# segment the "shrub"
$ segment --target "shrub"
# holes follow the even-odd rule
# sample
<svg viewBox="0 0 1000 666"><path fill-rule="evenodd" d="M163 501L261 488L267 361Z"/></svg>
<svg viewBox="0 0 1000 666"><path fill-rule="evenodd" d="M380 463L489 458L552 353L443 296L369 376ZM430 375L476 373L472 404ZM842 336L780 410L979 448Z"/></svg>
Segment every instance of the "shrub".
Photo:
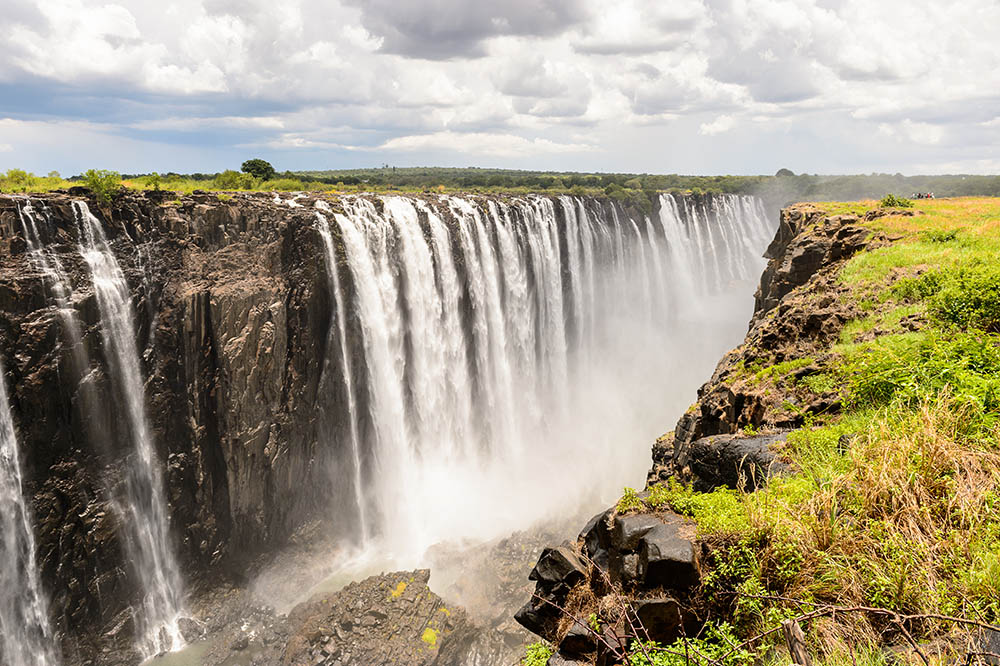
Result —
<svg viewBox="0 0 1000 666"><path fill-rule="evenodd" d="M12 168L5 173L0 179L0 190L4 190L24 192L36 184L37 179L32 173L16 168Z"/></svg>
<svg viewBox="0 0 1000 666"><path fill-rule="evenodd" d="M866 345L853 354L842 369L849 382L849 401L852 406L862 408L896 405L912 407L925 400L947 391L956 405L974 407L972 411L979 418L970 418L966 424L971 434L994 423L1000 410L1000 337L974 332L963 332L947 335L932 331L925 334L912 334L884 337L875 345Z"/></svg>
<svg viewBox="0 0 1000 666"><path fill-rule="evenodd" d="M253 189L257 183L255 177L247 173L242 173L232 170L226 170L216 176L213 180L213 186L215 189L232 190Z"/></svg>
<svg viewBox="0 0 1000 666"><path fill-rule="evenodd" d="M121 187L121 177L118 172L107 170L100 170L90 169L83 174L83 179L84 185L90 189L98 200L103 203L108 203L112 197Z"/></svg>
<svg viewBox="0 0 1000 666"><path fill-rule="evenodd" d="M893 288L893 295L905 301L914 302L924 300L928 302L929 311L939 322L963 329L979 329L989 332L1000 332L1000 267L983 263L977 263L962 268L929 271L917 277L899 280Z"/></svg>
<svg viewBox="0 0 1000 666"><path fill-rule="evenodd" d="M654 642L637 643L631 648L628 663L632 666L706 666L717 662L725 666L751 666L756 660L756 655L747 649L735 647L740 642L732 627L724 622L707 622L700 637L685 639L679 639L667 647L662 647Z"/></svg>
<svg viewBox="0 0 1000 666"><path fill-rule="evenodd" d="M913 207L914 203L910 200L902 197L898 197L893 194L888 194L880 200L880 206L884 208L906 208Z"/></svg>
<svg viewBox="0 0 1000 666"><path fill-rule="evenodd" d="M638 495L635 489L629 487L625 487L621 498L616 506L616 510L620 513L626 513L633 510L641 510L645 506L642 500Z"/></svg>
<svg viewBox="0 0 1000 666"><path fill-rule="evenodd" d="M963 329L976 328L992 332L1000 332L1000 267L990 265L980 264L972 267L950 271L937 291L930 297L930 312L940 321L951 324Z"/></svg>

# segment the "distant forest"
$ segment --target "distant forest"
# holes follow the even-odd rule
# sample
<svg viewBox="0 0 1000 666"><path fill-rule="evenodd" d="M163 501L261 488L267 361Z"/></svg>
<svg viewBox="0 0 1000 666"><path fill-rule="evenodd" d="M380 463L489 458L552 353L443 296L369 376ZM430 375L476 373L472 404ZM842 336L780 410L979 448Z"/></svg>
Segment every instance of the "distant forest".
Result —
<svg viewBox="0 0 1000 666"><path fill-rule="evenodd" d="M595 195L602 194L649 209L656 192L739 193L759 195L771 210L794 201L850 201L862 199L879 199L889 194L908 198L918 193L932 193L936 196L1000 196L1000 176L961 175L907 176L899 174L841 175L797 175L785 168L769 176L711 176L533 171L480 168L400 167L384 166L377 168L317 171L278 172L268 163L258 159L247 161L243 172L229 170L219 173L120 174L109 171L90 170L85 174L64 179L55 171L43 177L16 168L0 174L0 192L27 192L59 189L83 183L93 187L88 180L105 180L108 191L120 186L138 189L160 189L182 193L200 190L215 191L286 191L375 192L402 191L547 193L558 194Z"/></svg>
<svg viewBox="0 0 1000 666"><path fill-rule="evenodd" d="M295 172L295 176L334 184L355 185L359 184L404 189L429 189L441 186L450 189L470 189L581 190L602 189L613 195L620 188L627 190L658 191L689 190L694 192L737 193L758 194L770 204L779 205L793 201L812 200L851 200L880 198L887 194L907 197L917 193L932 193L936 196L1000 196L1000 176L959 175L907 176L900 174L840 175L797 175L784 168L773 176L696 176L672 174L591 173L531 171L476 168L383 167L366 169Z"/></svg>

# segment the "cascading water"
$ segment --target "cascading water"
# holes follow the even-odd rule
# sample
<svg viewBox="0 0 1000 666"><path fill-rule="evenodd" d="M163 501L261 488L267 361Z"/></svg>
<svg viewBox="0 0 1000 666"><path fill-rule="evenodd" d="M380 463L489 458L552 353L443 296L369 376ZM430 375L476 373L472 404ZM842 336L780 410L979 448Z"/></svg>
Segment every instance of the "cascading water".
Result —
<svg viewBox="0 0 1000 666"><path fill-rule="evenodd" d="M23 496L19 449L8 399L4 369L0 363L0 662L9 666L50 666L58 662L48 618L48 605L40 583L36 561L35 544L28 506Z"/></svg>
<svg viewBox="0 0 1000 666"><path fill-rule="evenodd" d="M351 197L342 200L343 213L317 214L335 301L337 333L329 337L344 368L353 465L350 479L365 529L398 564L415 562L434 543L454 538L485 539L523 528L537 519L599 505L617 495L624 484L640 481L648 464L648 443L679 413L722 352L738 340L752 307L750 297L772 229L759 201L750 197L722 196L698 202L662 194L655 215L633 217L616 204L570 197L488 200L467 198ZM353 322L361 333L363 365L351 367L344 322ZM351 289L342 289L335 272L342 263L351 274ZM372 423L371 435L363 438L356 425L363 419Z"/></svg>
<svg viewBox="0 0 1000 666"><path fill-rule="evenodd" d="M336 251L333 241L328 218L317 211L317 227L323 241L331 292L335 301L335 309L332 320L333 324L328 337L328 345L333 336L335 325L340 352L341 371L347 403L352 470L353 493L358 519L358 530L360 545L364 546L368 537L368 525L366 503L364 496L358 417L352 365L348 346L346 326L346 310L340 282ZM322 201L318 201L317 207L326 212L330 212L330 206ZM328 358L320 384L326 377L330 364Z"/></svg>
<svg viewBox="0 0 1000 666"><path fill-rule="evenodd" d="M133 611L137 629L137 649L146 657L180 648L184 642L178 627L183 601L181 580L170 544L162 474L157 460L145 411L144 385L136 343L136 330L128 287L121 269L109 246L101 225L83 202L74 200L73 204L79 227L80 251L90 270L101 318L101 331L112 376L118 387L135 450L126 463L124 497L115 502L136 580L143 590L141 607Z"/></svg>

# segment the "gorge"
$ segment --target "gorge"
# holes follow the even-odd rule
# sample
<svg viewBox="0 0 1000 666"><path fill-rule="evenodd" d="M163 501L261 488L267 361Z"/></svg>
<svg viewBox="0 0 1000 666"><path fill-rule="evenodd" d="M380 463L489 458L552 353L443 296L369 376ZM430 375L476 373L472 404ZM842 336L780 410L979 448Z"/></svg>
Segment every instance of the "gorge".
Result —
<svg viewBox="0 0 1000 666"><path fill-rule="evenodd" d="M473 547L551 519L593 513L645 477L650 443L683 412L721 354L740 340L752 312L752 296L775 227L759 200L749 196L659 194L645 207L594 197L405 195L324 197L311 195L123 193L104 203L73 190L64 194L0 197L0 335L7 393L1 395L3 546L0 555L2 654L12 664L134 663L200 639L205 630L204 601L221 578L245 589L267 590L261 601L285 614L332 577L427 566L427 553L443 542ZM308 582L258 584L273 552L307 540L338 545L324 552Z"/></svg>

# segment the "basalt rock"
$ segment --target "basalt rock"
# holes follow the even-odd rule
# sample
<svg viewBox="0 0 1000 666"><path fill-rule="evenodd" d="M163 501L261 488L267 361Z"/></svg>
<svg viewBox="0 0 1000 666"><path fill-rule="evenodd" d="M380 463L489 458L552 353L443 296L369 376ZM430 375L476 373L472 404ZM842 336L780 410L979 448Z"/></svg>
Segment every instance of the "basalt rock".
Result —
<svg viewBox="0 0 1000 666"><path fill-rule="evenodd" d="M559 646L560 653L571 657L591 652L602 645L588 628L589 614L602 608L619 606L615 592L607 583L622 585L626 591L638 595L657 594L656 600L637 607L657 622L656 635L676 637L682 633L681 624L695 621L696 614L688 609L689 598L701 580L694 526L687 519L668 511L617 515L612 509L590 520L574 547L564 546L544 550L532 574L537 583L533 598L514 616L523 626ZM589 558L588 566L575 566L582 561L573 551L578 551ZM665 613L667 599L672 615Z"/></svg>
<svg viewBox="0 0 1000 666"><path fill-rule="evenodd" d="M820 371L816 365L800 368L775 387L773 378L759 378L757 369L825 353L847 323L862 314L846 288L836 277L844 263L858 252L890 242L884 235L874 234L854 215L829 216L809 203L783 209L779 229L765 256L769 259L755 297L755 311L744 344L723 356L711 379L699 389L697 402L678 420L674 430L653 446L653 464L646 482L655 483L674 477L704 490L723 485L737 487L741 482L751 489L785 469L779 450L783 433L802 425L806 414L834 413L841 408L837 394L817 394L802 385L801 378ZM763 431L764 437L744 435L745 430Z"/></svg>
<svg viewBox="0 0 1000 666"><path fill-rule="evenodd" d="M786 432L760 436L716 435L695 440L684 450L678 453L678 463L691 469L695 491L708 491L720 486L752 490L764 484L770 477L787 471L788 466L779 459L773 447L784 442L787 436Z"/></svg>

